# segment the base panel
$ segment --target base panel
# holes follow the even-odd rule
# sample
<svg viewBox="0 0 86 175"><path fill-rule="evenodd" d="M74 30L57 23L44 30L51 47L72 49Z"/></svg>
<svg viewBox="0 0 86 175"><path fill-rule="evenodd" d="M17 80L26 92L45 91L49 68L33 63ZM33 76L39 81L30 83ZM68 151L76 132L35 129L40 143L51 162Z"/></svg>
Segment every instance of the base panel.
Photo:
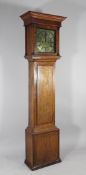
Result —
<svg viewBox="0 0 86 175"><path fill-rule="evenodd" d="M39 132L30 132L30 130L26 130L26 158L25 162L29 168L33 170L37 169L50 165L61 162L60 158L58 157L60 157L59 150L59 130L58 128L54 128L52 129L41 131L39 129Z"/></svg>

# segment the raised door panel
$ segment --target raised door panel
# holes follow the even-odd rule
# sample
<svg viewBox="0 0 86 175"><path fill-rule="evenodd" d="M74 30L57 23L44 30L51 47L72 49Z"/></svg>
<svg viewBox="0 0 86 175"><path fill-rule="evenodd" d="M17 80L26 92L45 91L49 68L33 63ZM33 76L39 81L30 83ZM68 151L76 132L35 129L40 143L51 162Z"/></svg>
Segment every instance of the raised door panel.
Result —
<svg viewBox="0 0 86 175"><path fill-rule="evenodd" d="M58 159L59 159L59 134L58 132L60 131L54 131L52 132L47 133L43 133L40 135L41 134L35 135L34 136L34 141L33 139L34 143L34 161L35 165L42 164L42 165L48 163L52 162Z"/></svg>
<svg viewBox="0 0 86 175"><path fill-rule="evenodd" d="M37 121L36 119L37 125L41 125L49 123L52 123L54 119L54 97L53 76L53 66L38 65L37 74Z"/></svg>

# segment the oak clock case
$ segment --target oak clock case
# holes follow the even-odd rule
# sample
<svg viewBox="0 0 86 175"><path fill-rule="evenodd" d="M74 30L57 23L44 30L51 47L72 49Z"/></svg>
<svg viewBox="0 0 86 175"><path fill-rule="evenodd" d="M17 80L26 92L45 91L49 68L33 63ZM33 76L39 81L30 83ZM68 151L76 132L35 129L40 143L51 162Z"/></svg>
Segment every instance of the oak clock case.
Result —
<svg viewBox="0 0 86 175"><path fill-rule="evenodd" d="M60 58L59 49L59 30L61 26L61 22L66 18L61 16L52 15L36 12L34 12L30 11L20 16L24 20L25 30L25 57L28 61L29 73L29 109L28 126L25 131L25 137L26 157L25 162L29 168L33 170L49 165L60 162L59 130L60 129L55 126L55 97L54 76L54 72L55 64L56 60Z"/></svg>

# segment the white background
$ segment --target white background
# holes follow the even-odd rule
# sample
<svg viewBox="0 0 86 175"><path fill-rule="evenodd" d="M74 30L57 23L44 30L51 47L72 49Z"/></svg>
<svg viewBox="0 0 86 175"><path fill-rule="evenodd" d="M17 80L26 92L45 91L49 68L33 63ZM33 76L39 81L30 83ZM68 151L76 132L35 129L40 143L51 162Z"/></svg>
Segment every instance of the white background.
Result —
<svg viewBox="0 0 86 175"><path fill-rule="evenodd" d="M78 0L54 0L34 1L26 0L22 2L18 0L13 1L9 0L0 1L0 175L20 175L35 174L46 175L50 174L59 175L86 175L86 2L83 0L82 1ZM25 41L24 33L24 29L23 22L19 16L28 10L32 10L64 16L68 17L63 23L62 27L60 31L60 50L62 57L56 64L56 70L55 74L56 84L56 124L61 130L61 153L62 163L51 166L32 172L24 165L25 153L25 135L24 131L27 125L28 115L28 101L27 97L28 91L28 77L27 60L24 59L24 39Z"/></svg>

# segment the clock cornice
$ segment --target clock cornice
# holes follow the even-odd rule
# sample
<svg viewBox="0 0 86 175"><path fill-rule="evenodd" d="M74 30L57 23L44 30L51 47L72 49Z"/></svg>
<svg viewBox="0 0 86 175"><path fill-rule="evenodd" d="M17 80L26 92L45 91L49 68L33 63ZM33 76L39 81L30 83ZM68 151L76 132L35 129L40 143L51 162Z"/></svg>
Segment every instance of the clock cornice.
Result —
<svg viewBox="0 0 86 175"><path fill-rule="evenodd" d="M20 16L24 22L24 25L28 25L32 23L38 23L38 21L45 23L44 22L44 21L50 23L52 23L54 25L58 25L59 24L60 25L62 21L63 21L67 18L65 17L56 15L46 14L48 13L43 13L37 12L29 11Z"/></svg>

